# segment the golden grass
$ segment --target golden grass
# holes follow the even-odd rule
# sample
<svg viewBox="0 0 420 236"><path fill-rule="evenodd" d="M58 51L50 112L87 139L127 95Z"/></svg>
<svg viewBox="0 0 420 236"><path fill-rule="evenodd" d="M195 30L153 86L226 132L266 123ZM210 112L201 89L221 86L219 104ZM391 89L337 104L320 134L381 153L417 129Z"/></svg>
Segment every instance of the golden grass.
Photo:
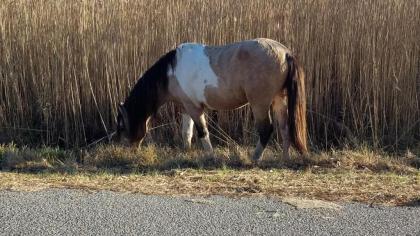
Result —
<svg viewBox="0 0 420 236"><path fill-rule="evenodd" d="M400 205L418 201L420 197L420 157L409 153L401 156L390 156L384 153L363 149L348 151L334 151L324 152L305 157L293 155L291 160L284 160L281 156L280 151L270 148L261 163L254 165L249 159L251 148L216 148L215 153L210 155L194 149L186 152L174 149L149 146L138 149L123 148L118 146L99 146L93 149L73 152L49 148L34 149L28 148L17 148L14 144L0 146L0 171L0 190L33 191L49 188L72 188L92 191L105 190L149 194L172 195L222 195L234 197L243 196L256 196L293 197L334 201L355 201L379 204Z"/></svg>
<svg viewBox="0 0 420 236"><path fill-rule="evenodd" d="M100 1L96 0L69 1L65 0L1 0L0 5L0 142L14 141L23 144L75 147L83 146L111 131L115 126L116 103L122 101L139 76L161 55L181 42L193 41L211 44L221 44L258 37L265 37L277 40L288 46L297 54L305 69L307 81L308 121L311 148L328 148L334 146L367 144L389 150L404 150L419 143L420 125L420 68L420 40L420 5L418 0L360 0L356 1L338 0L266 0L262 1L246 0L181 0L177 1L155 0ZM217 132L220 128L241 144L255 143L253 124L249 107L237 111L210 113L214 121L210 132L226 142L226 137ZM168 104L159 114L154 124L169 124L152 132L153 139L158 142L179 144L180 136L176 107Z"/></svg>
<svg viewBox="0 0 420 236"><path fill-rule="evenodd" d="M112 145L101 145L88 150L67 151L56 148L46 148L35 149L26 147L18 148L13 144L8 145L0 145L0 169L22 172L56 172L71 173L76 172L80 169L96 172L103 171L123 173L163 171L188 168L203 169L219 169L223 168L244 169L256 168L267 169L280 169L284 168L297 170L310 169L325 169L358 170L373 172L390 172L399 174L416 173L420 167L420 157L410 153L402 155L390 155L384 152L374 151L367 148L363 148L348 150L335 150L313 153L307 156L302 156L292 153L291 159L284 159L281 151L273 148L267 148L264 158L258 163L252 163L250 157L254 148L236 146L231 148L217 147L212 155L199 149L194 149L187 151L171 148L151 145L139 148L129 148Z"/></svg>
<svg viewBox="0 0 420 236"><path fill-rule="evenodd" d="M420 197L420 174L397 175L392 173L372 173L367 171L319 170L309 169L305 171L281 170L260 170L256 169L237 171L239 170L197 170L187 169L183 170L142 174L129 174L125 175L102 173L97 174L81 173L74 175L48 174L23 174L0 172L0 190L23 191L36 191L48 188L62 188L79 189L91 191L106 190L122 192L164 195L203 196L220 195L232 197L251 196L294 197L334 201L355 201L373 204L402 205L418 201Z"/></svg>
<svg viewBox="0 0 420 236"><path fill-rule="evenodd" d="M75 149L66 151L56 148L35 149L10 145L0 145L0 167L3 171L34 172L38 174L0 172L0 189L32 190L50 187L137 192L148 194L192 194L196 195L219 194L232 196L251 195L296 196L329 200L358 201L393 204L400 204L419 199L420 111L420 44L420 3L415 0L362 0L358 1L336 0L263 0L181 0L177 1L155 0L100 1L94 0L71 1L59 0L5 0L0 2L0 144L14 141L20 144L58 146ZM110 132L115 126L116 103L122 101L139 76L161 55L181 42L193 41L211 44L222 44L257 37L267 37L283 42L297 54L305 69L307 84L309 140L312 150L327 150L304 158L282 159L276 145L271 146L264 160L257 166L252 165L248 158L251 148L236 145L254 144L256 137L249 108L226 112L209 112L209 121L213 141L229 145L216 149L215 155L208 155L196 150L185 152L175 149L150 146L135 150L111 146L100 146L93 149L78 149ZM152 124L165 125L153 130L150 135L154 143L180 144L178 108L171 104L162 109ZM379 150L398 151L391 155ZM336 150L329 147L341 147Z"/></svg>

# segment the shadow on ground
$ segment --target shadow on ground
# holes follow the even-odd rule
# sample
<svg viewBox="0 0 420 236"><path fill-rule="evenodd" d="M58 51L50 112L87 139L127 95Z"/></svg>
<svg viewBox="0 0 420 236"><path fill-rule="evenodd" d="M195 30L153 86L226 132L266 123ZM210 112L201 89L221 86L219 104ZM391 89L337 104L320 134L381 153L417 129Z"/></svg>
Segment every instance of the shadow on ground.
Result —
<svg viewBox="0 0 420 236"><path fill-rule="evenodd" d="M227 147L216 148L213 154L206 153L198 149L187 151L174 148L150 146L134 149L111 145L103 145L87 150L65 150L47 147L37 149L25 148L18 148L14 145L2 145L0 149L0 170L7 171L33 173L59 173L74 174L80 171L89 172L134 173L143 173L188 168L210 170L225 168L243 170L255 168L264 169L318 170L333 169L345 169L362 170L372 172L393 172L401 174L416 172L420 166L420 158L414 155L392 156L379 152L375 152L367 149L351 150L332 150L328 152L314 152L304 157L293 152L289 160L282 157L282 151L272 148L268 148L263 159L257 163L253 163L250 158L253 149L246 147Z"/></svg>
<svg viewBox="0 0 420 236"><path fill-rule="evenodd" d="M420 198L413 200L408 202L404 204L402 204L403 206L416 207L420 207Z"/></svg>

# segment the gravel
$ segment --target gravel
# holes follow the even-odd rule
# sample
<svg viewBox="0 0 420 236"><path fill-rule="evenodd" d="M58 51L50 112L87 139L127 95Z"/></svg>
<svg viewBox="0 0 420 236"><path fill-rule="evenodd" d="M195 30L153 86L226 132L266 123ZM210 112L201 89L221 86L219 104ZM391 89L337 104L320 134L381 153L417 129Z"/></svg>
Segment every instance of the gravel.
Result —
<svg viewBox="0 0 420 236"><path fill-rule="evenodd" d="M139 235L294 235L420 235L420 207L394 207L372 206L355 203L338 203L341 207L336 209L328 208L300 209L277 200L264 197L258 198L246 198L234 199L217 196L206 198L158 196L151 196L103 191L91 193L78 190L51 189L35 192L22 192L0 191L0 235Z"/></svg>

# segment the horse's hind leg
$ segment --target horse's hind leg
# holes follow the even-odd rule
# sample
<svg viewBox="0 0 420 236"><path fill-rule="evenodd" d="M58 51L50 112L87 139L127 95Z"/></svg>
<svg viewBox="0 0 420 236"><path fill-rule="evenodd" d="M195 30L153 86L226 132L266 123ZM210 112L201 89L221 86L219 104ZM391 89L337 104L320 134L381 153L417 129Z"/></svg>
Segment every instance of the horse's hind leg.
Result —
<svg viewBox="0 0 420 236"><path fill-rule="evenodd" d="M254 161L255 161L259 160L262 156L266 146L267 146L268 142L273 131L273 127L272 122L269 111L269 105L268 107L264 106L252 106L252 110L256 121L256 126L259 136L259 141L252 157Z"/></svg>
<svg viewBox="0 0 420 236"><path fill-rule="evenodd" d="M288 123L287 102L287 97L283 95L278 95L274 98L273 107L272 105L275 114L277 118L282 139L283 147L283 156L285 159L289 159L290 135L289 137Z"/></svg>
<svg viewBox="0 0 420 236"><path fill-rule="evenodd" d="M187 150L191 148L191 142L193 135L194 122L190 116L186 114L182 114L182 135L184 147Z"/></svg>

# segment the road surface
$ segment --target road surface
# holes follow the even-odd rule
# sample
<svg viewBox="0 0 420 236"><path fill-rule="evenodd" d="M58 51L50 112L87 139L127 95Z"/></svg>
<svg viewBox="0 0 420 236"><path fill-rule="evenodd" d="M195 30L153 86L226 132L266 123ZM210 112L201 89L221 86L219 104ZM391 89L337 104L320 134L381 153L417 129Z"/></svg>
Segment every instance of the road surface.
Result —
<svg viewBox="0 0 420 236"><path fill-rule="evenodd" d="M155 196L147 196L139 194L130 194L102 191L93 193L77 190L50 189L37 192L22 192L0 191L0 235L119 235L123 234L138 235L292 235L420 235L420 207L391 207L369 206L364 204L348 203L333 207L311 209L285 203L278 200L263 197L234 199L216 196L207 198Z"/></svg>

